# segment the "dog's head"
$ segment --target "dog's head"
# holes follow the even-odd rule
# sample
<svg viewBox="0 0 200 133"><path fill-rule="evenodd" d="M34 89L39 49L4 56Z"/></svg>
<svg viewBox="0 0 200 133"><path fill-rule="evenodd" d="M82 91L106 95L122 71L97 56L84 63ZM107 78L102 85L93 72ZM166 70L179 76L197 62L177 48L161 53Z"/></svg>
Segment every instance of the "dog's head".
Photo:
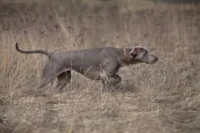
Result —
<svg viewBox="0 0 200 133"><path fill-rule="evenodd" d="M132 58L131 62L137 63L142 62L149 64L153 64L157 62L158 58L159 57L153 56L155 55L149 54L149 52L147 50L142 47L138 46L137 46L133 48L129 54L130 54Z"/></svg>

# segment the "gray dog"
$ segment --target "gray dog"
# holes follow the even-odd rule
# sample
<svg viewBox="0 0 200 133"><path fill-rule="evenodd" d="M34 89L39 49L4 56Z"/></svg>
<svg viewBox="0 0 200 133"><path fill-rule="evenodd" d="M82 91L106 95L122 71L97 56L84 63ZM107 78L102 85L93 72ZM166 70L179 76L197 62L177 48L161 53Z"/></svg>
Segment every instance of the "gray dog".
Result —
<svg viewBox="0 0 200 133"><path fill-rule="evenodd" d="M42 88L46 85L57 76L58 82L57 86L58 90L62 90L66 85L66 84L70 82L71 76L71 70L75 71L91 79L96 80L102 80L104 87L108 87L112 85L114 86L121 81L121 77L117 73L120 67L125 65L141 63L143 62L149 64L154 64L158 59L156 56L149 54L147 50L141 47L137 46L133 48L123 48L125 49L118 48L108 47L77 50L65 52L52 52L50 53L46 51L42 50L26 51L19 49L17 42L16 45L16 50L22 53L29 54L40 53L48 56L49 60L44 67L42 74L41 80L39 83L38 88Z"/></svg>

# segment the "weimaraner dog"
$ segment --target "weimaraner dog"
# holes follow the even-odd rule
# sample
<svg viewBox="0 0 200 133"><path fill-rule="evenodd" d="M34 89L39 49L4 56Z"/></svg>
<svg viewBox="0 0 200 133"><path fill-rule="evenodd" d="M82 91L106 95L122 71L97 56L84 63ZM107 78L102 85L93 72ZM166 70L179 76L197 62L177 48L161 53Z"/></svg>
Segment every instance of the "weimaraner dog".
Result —
<svg viewBox="0 0 200 133"><path fill-rule="evenodd" d="M40 53L48 56L49 60L44 67L42 74L41 79L37 88L42 88L55 78L57 77L58 81L56 88L60 91L70 82L71 76L71 70L75 71L91 79L96 80L102 80L104 87L113 86L117 84L121 81L121 77L117 73L120 67L131 64L130 65L144 62L148 64L154 64L158 59L155 55L149 54L147 50L139 46L135 46L134 48L123 48L125 49L109 47L97 48L78 50L63 52L49 52L42 50L26 51L19 49L17 42L16 44L16 50L22 53L29 54Z"/></svg>

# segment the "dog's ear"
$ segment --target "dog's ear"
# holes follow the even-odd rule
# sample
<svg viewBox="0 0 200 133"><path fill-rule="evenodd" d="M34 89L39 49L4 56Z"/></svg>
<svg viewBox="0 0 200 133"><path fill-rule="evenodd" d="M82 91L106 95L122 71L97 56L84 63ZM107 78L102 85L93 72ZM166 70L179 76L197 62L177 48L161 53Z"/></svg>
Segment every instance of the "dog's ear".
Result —
<svg viewBox="0 0 200 133"><path fill-rule="evenodd" d="M141 50L141 47L137 46L133 48L129 54L133 56L137 55Z"/></svg>

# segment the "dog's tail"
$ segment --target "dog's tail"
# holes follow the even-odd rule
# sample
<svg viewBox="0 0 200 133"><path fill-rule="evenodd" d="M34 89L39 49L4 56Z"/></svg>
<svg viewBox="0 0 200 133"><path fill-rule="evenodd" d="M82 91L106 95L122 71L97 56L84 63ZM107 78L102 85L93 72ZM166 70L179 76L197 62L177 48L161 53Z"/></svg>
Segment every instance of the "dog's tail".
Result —
<svg viewBox="0 0 200 133"><path fill-rule="evenodd" d="M48 56L49 56L49 52L42 50L36 50L30 51L26 51L19 49L18 44L17 42L15 46L17 51L21 53L30 54L38 53L47 55Z"/></svg>

